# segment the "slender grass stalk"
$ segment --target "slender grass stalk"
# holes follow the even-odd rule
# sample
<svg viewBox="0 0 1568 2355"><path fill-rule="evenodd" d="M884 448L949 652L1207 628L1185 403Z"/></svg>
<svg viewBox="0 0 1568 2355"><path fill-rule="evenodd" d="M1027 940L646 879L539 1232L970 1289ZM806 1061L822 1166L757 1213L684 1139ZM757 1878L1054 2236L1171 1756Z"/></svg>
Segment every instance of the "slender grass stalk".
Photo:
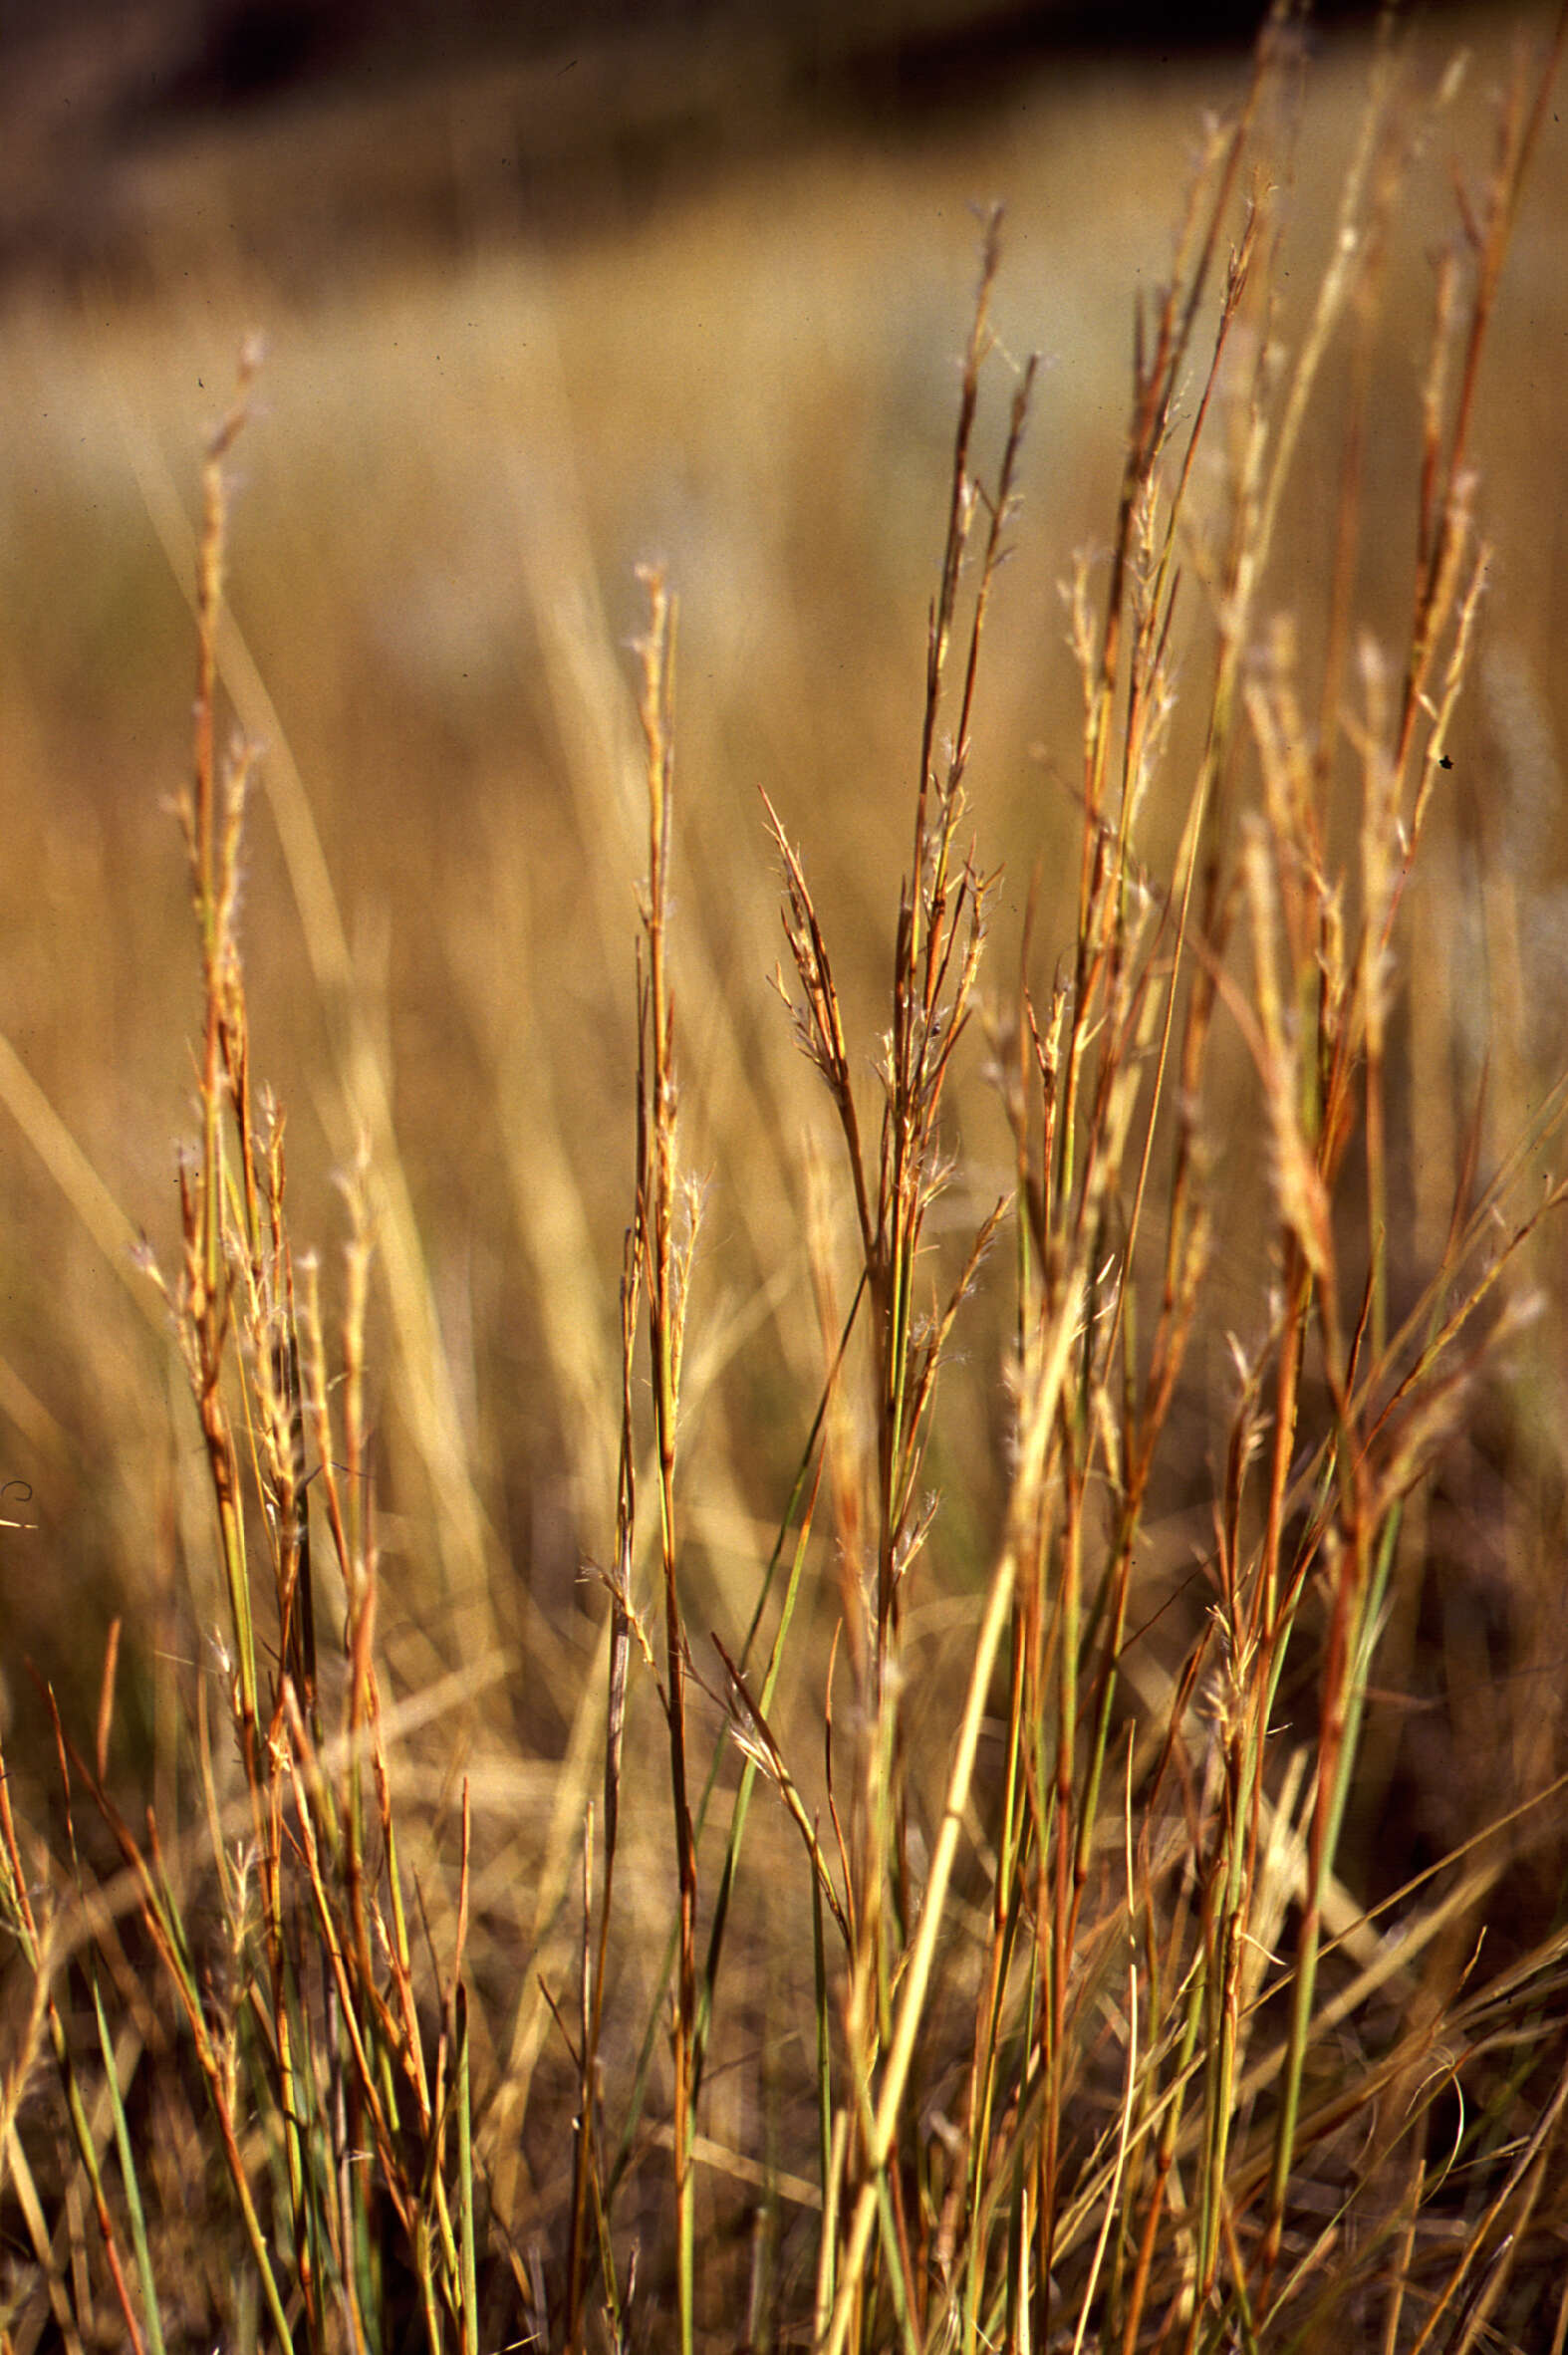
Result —
<svg viewBox="0 0 1568 2355"><path fill-rule="evenodd" d="M674 1483L677 1416L686 1308L697 1217L697 1194L678 1179L672 994L667 962L667 920L672 830L674 613L661 575L648 573L650 627L643 645L642 718L647 748L650 866L644 916L648 974L640 989L639 1158L637 1230L643 1259L658 1473L659 1535L665 1642L663 1701L668 1731L679 1907L674 2039L674 2185L676 2220L677 2329L682 2355L691 2355L694 2323L694 2190L691 2161L693 2081L696 2061L696 1852L688 1789L685 1687L688 1669L678 1578Z"/></svg>
<svg viewBox="0 0 1568 2355"><path fill-rule="evenodd" d="M146 2233L145 2215L137 2179L136 2163L121 2092L113 2039L96 1978L93 1987L96 2021L106 2066L106 2082L113 2109L116 2143L125 2190L140 2289L147 2344L153 2355L162 2355L163 2341L157 2289Z"/></svg>

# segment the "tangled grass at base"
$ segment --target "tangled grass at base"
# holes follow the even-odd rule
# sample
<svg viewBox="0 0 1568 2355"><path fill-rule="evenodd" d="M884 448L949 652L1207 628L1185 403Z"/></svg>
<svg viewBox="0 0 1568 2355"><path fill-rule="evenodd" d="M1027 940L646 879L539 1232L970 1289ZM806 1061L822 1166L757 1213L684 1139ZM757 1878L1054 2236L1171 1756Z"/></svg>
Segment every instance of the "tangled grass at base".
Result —
<svg viewBox="0 0 1568 2355"><path fill-rule="evenodd" d="M653 572L639 664L649 819L626 1125L630 1219L620 1280L620 1438L593 1635L540 1852L536 1946L498 1932L455 1729L445 1784L414 1771L484 1682L472 1653L437 1692L395 1691L378 1642L392 1576L379 1550L368 1341L377 1296L422 1412L455 1564L482 1553L391 1117L324 872L311 956L364 1129L334 1319L289 1226L282 1114L254 1075L238 908L253 743L221 749L239 672L222 617L227 469L249 386L212 441L203 482L194 777L180 810L202 973L197 1139L180 1167L181 1254L144 1272L165 1306L206 1468L221 1631L204 1667L145 1660L184 1712L135 1811L109 1773L131 1632L108 1626L97 1728L51 1719L57 1781L0 1780L0 1890L11 1947L0 2117L0 2346L33 2347L1062 2349L1562 2349L1568 2336L1568 1755L1544 1699L1512 1788L1457 1846L1426 1857L1400 1816L1402 1727L1417 1710L1437 1551L1435 1486L1529 1378L1532 1275L1565 1188L1540 1176L1562 1091L1495 1151L1484 1092L1459 1057L1421 1060L1407 1000L1409 911L1443 803L1488 565L1469 447L1488 322L1561 40L1502 99L1494 158L1436 263L1436 327L1410 465L1413 593L1399 644L1370 636L1357 608L1378 302L1408 170L1443 103L1381 49L1330 257L1289 349L1280 337L1294 47L1272 27L1239 118L1211 129L1163 293L1138 309L1132 407L1109 565L1076 564L1065 610L1084 694L1081 745L1057 752L1080 817L1072 937L999 940L971 765L1035 376L992 339L1001 221L987 220L928 638L906 873L888 892L891 995L873 1034L855 1035L810 853L768 805L783 894L782 997L827 1125L798 1170L821 1384L789 1404L799 1461L741 1626L720 1631L688 1537L693 1459L719 1442L727 1339L704 1352L704 1248L726 1176L686 1146L674 595ZM1321 606L1294 604L1279 534L1306 419L1333 397L1344 453ZM994 1462L966 1466L943 1433L944 1385L982 1301L1004 1298ZM955 1101L972 1083L1000 1097L1013 1182L992 1201L964 1165ZM1440 1175L1415 1161L1433 1134L1452 1140L1437 1246L1422 1265L1403 1232ZM1224 1419L1207 1428L1192 1366L1217 1348L1232 1361ZM1227 1156L1213 1106L1225 1086L1263 1150ZM1548 1668L1563 1625L1542 1601L1530 1674ZM565 1657L544 1629L523 1676Z"/></svg>

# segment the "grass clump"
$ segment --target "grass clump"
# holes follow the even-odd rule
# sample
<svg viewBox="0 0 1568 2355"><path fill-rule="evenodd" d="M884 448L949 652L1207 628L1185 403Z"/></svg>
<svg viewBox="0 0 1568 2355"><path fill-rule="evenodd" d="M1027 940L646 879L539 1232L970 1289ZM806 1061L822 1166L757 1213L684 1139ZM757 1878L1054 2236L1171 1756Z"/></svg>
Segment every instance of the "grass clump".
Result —
<svg viewBox="0 0 1568 2355"><path fill-rule="evenodd" d="M369 1375L377 1251L458 1565L484 1559L382 1083L372 1084L341 938L318 943L332 1038L368 1112L334 1334L290 1234L282 1114L254 1081L238 909L251 743L221 753L225 473L247 387L210 445L198 556L195 761L180 813L199 947L198 1138L180 1167L178 1257L147 1261L195 1410L222 1623L141 1829L111 1774L122 1629L108 1630L96 1739L43 1701L55 1779L0 1782L0 1874L15 1997L0 2106L9 2278L4 2346L596 2347L1455 2349L1564 2344L1562 1765L1546 1746L1456 1843L1418 1854L1402 1729L1431 1676L1439 1492L1513 1396L1542 1228L1564 1191L1538 1176L1561 1090L1499 1150L1478 1095L1453 1119L1445 1229L1423 1265L1404 1205L1433 1195L1406 1009L1409 909L1441 805L1486 580L1469 449L1482 355L1550 69L1505 94L1492 165L1443 260L1410 476L1415 561L1403 638L1378 642L1358 617L1373 346L1393 224L1431 113L1381 50L1327 265L1286 346L1282 176L1296 56L1276 24L1235 122L1211 128L1164 290L1137 311L1132 408L1108 565L1076 564L1065 599L1083 700L1068 924L1055 939L1043 881L999 961L996 882L968 835L981 651L1012 533L1036 369L1015 365L993 466L981 461L1002 222L989 216L960 393L885 1009L861 1038L809 853L766 805L784 893L781 994L829 1123L799 1168L821 1377L793 1406L800 1452L734 1627L697 1571L688 1465L712 1441L714 1369L702 1361L704 1202L683 1126L673 596L653 571L640 655L648 840L637 963L633 1185L620 1288L619 1439L592 1660L572 1697L530 1948L494 1928L458 1729L430 1794L418 1736L445 1699L388 1682ZM1281 598L1299 444L1343 354L1342 458L1322 607ZM1003 1335L988 1456L967 1467L942 1437L941 1401L988 1307ZM982 1041L1012 1171L988 1195L968 1070ZM540 1963L570 1922L574 1963Z"/></svg>

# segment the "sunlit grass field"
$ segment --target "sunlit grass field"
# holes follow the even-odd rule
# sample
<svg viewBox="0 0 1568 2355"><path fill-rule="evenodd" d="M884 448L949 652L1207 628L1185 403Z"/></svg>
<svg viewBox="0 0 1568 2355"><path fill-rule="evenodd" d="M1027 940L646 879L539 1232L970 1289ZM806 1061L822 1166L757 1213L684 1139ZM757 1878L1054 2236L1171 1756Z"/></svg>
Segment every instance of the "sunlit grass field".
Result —
<svg viewBox="0 0 1568 2355"><path fill-rule="evenodd" d="M546 240L447 208L446 248L289 251L289 180L353 168L360 132L309 119L149 163L143 266L58 301L17 294L0 337L0 1677L8 1803L0 2101L0 2344L149 2346L1563 2347L1568 2308L1561 1547L1566 1435L1556 1114L1565 1040L1568 144L1492 16L1379 58L1371 38L1158 72L1044 71L968 122L877 143L839 132Z"/></svg>

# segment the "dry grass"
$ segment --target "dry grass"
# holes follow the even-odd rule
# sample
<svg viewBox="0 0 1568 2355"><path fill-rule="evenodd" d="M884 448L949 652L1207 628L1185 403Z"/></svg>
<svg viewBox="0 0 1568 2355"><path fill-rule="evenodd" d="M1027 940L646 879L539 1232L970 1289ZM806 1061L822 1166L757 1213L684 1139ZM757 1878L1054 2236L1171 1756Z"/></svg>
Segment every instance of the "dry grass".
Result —
<svg viewBox="0 0 1568 2355"><path fill-rule="evenodd" d="M1013 214L985 221L979 307L957 380L921 357L956 288L907 279L909 182L847 159L709 200L621 253L482 257L453 290L380 285L295 322L212 440L193 527L173 460L211 384L162 406L172 307L101 324L18 319L9 368L49 388L52 465L8 490L29 599L7 654L7 1104L26 1140L0 1167L17 1252L0 1356L19 1528L7 1531L3 2344L91 2346L1561 2347L1564 2330L1561 1614L1553 1572L1564 1490L1555 1208L1549 816L1554 422L1492 488L1486 395L1529 440L1551 238L1518 197L1550 117L1538 63L1484 103L1481 159L1433 209L1465 104L1418 52L1357 63L1370 98L1318 112L1290 43L1270 44L1187 172L1163 113L1114 121L1185 221L1138 306L1131 400L1074 356L1124 310L1143 192L1089 191L1090 106L1027 174L1025 101L984 135ZM200 653L181 889L147 775L174 777L185 582ZM72 457L101 398L121 411L125 462ZM938 522L949 486L923 656L908 583ZM1079 201L1042 298L1036 203ZM1040 316L1070 319L1050 370L1023 357ZM629 516L666 560L636 587Z"/></svg>

